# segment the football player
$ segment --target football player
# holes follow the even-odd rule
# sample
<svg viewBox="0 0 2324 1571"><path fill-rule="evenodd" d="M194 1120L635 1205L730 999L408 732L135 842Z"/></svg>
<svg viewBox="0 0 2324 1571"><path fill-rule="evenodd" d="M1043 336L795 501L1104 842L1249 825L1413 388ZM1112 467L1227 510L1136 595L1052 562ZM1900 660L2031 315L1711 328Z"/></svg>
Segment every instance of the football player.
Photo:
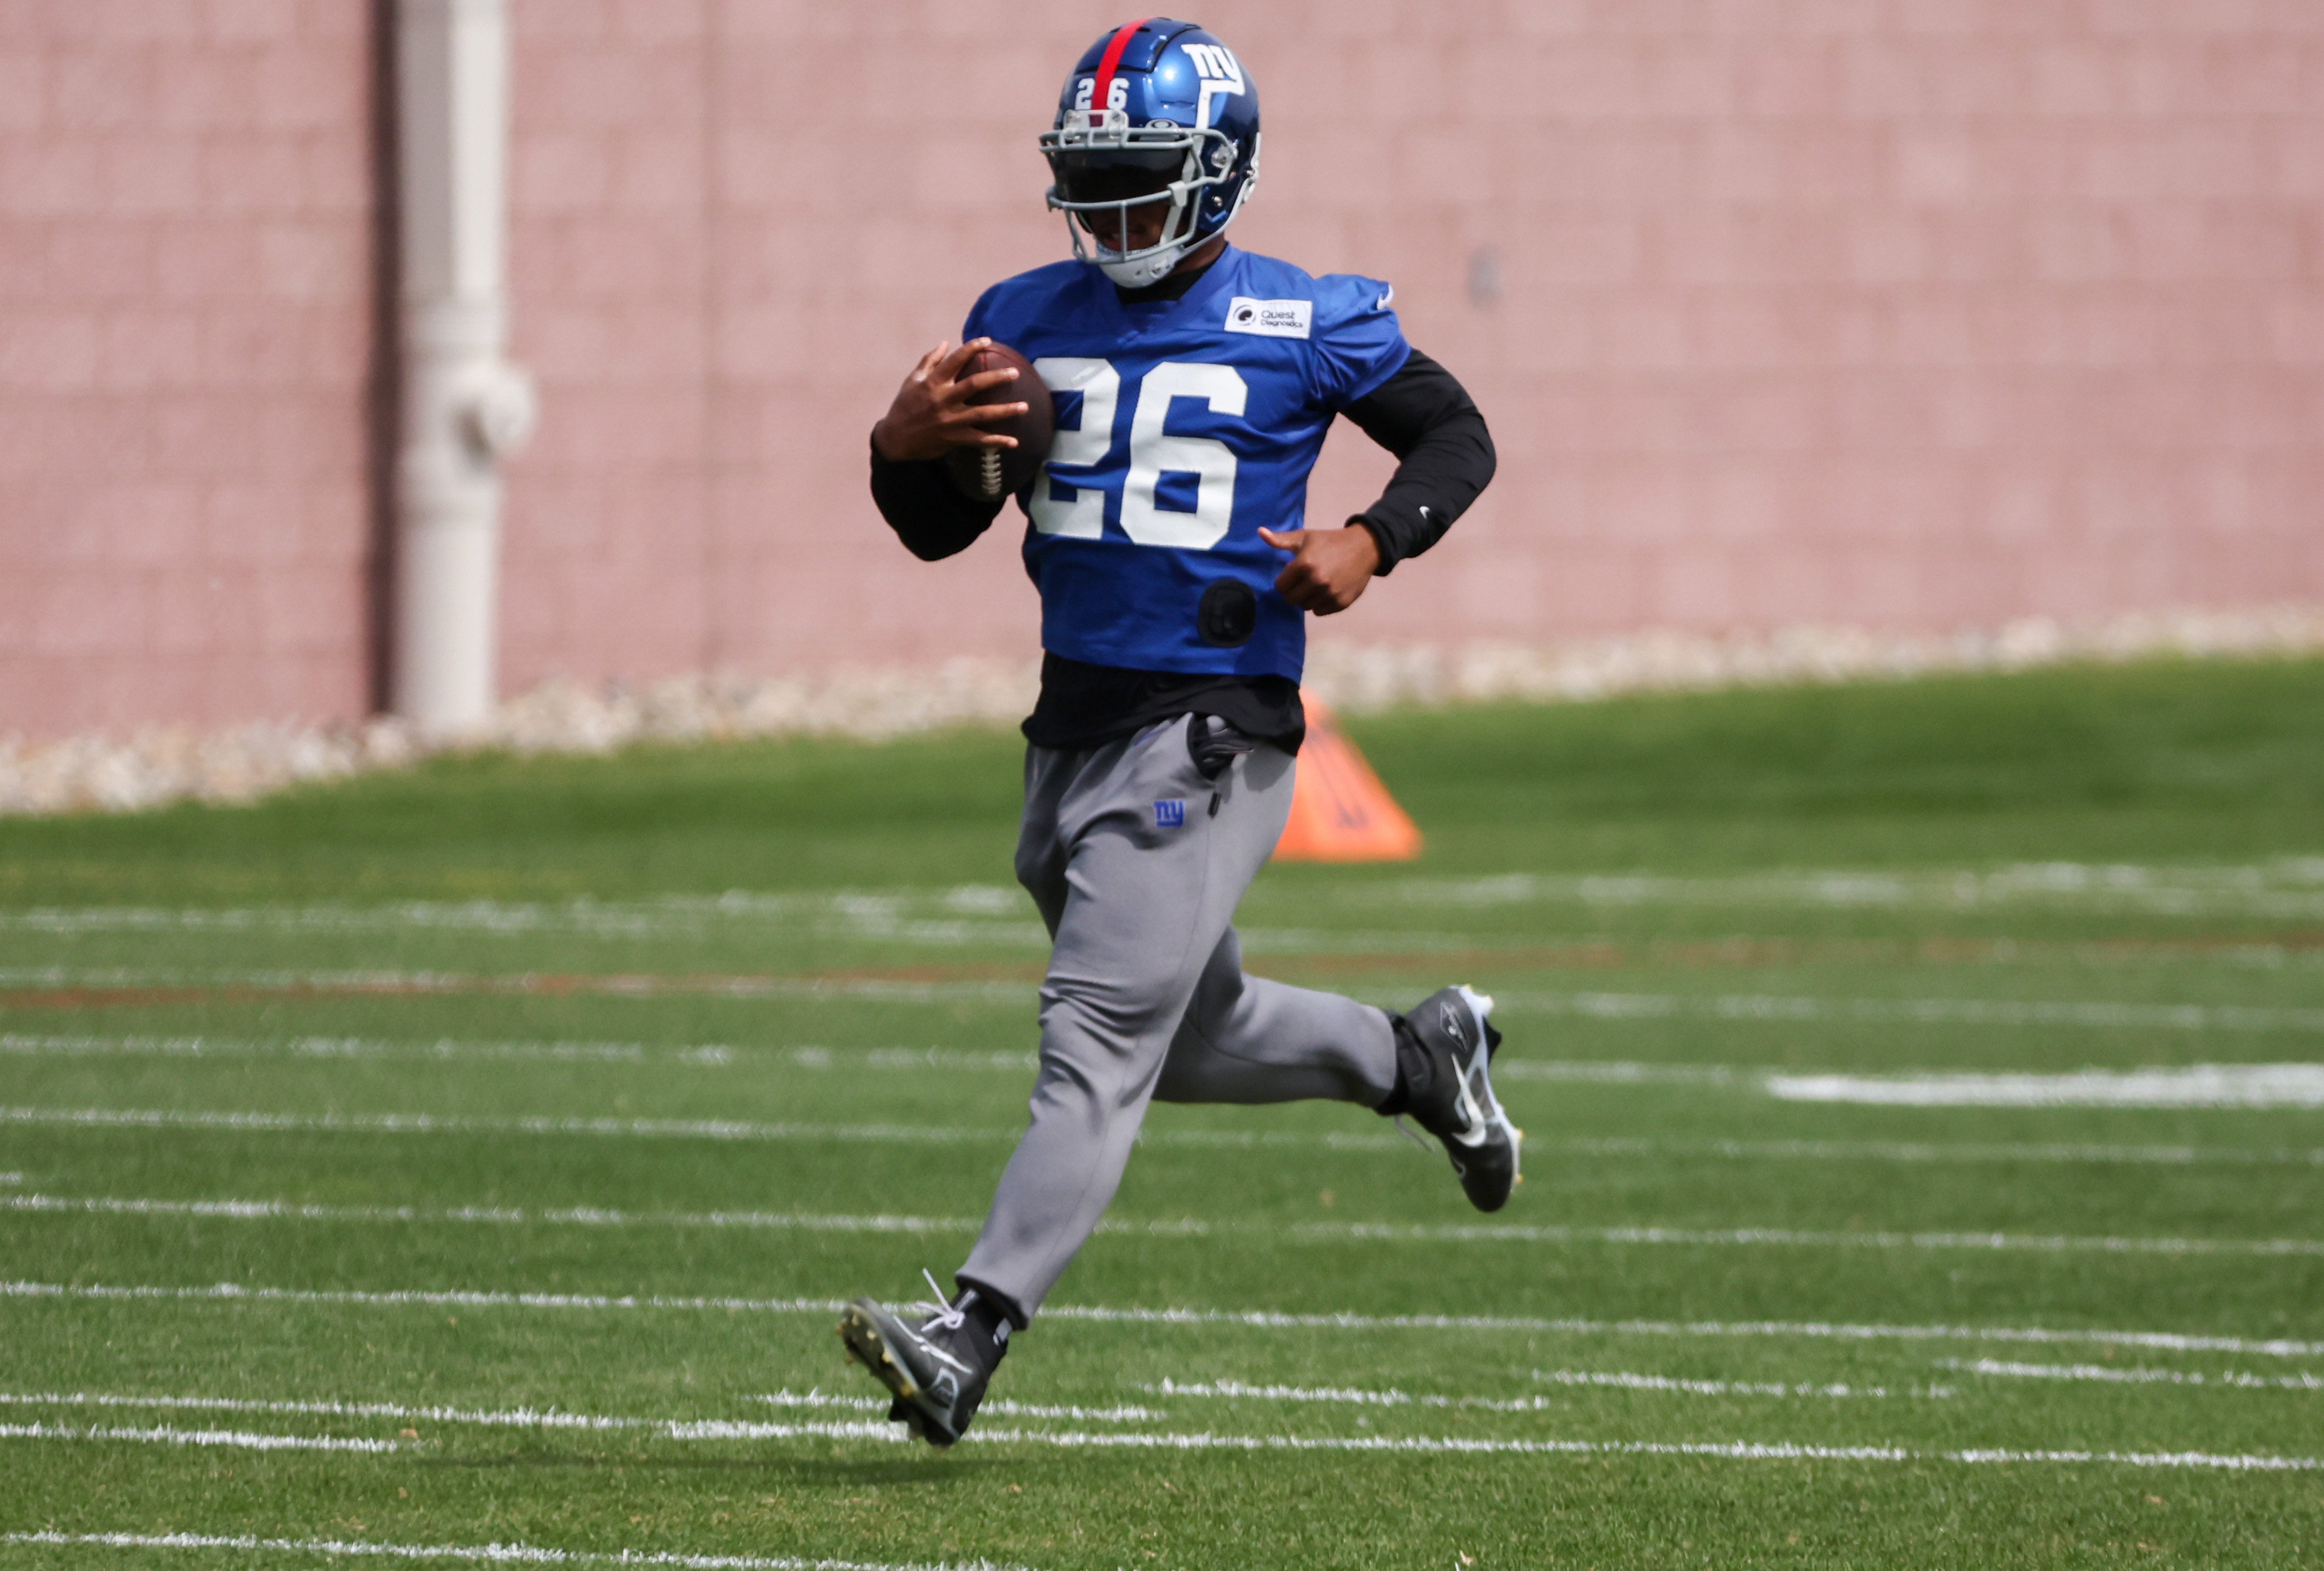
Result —
<svg viewBox="0 0 2324 1571"><path fill-rule="evenodd" d="M858 1298L844 1312L840 1335L895 1396L890 1414L940 1447L964 1432L1013 1332L1024 1329L1111 1202L1149 1100L1254 1104L1329 1097L1411 1118L1443 1143L1469 1200L1487 1212L1502 1206L1517 1178L1519 1137L1489 1086L1490 1001L1464 986L1445 987L1405 1015L1244 975L1231 914L1285 827L1303 725L1304 616L1345 611L1370 584L1437 541L1491 478L1495 455L1482 416L1451 374L1405 342L1386 283L1351 275L1320 276L1229 245L1225 234L1258 180L1261 124L1256 84L1226 44L1194 24L1158 18L1122 25L1094 42L1068 76L1052 129L1040 137L1074 256L999 283L974 303L958 348L939 343L914 368L872 433L872 492L883 516L915 556L933 561L967 549L1001 510L954 487L943 459L957 448L1014 445L991 424L1025 411L1022 402L967 402L1018 372L963 374L972 353L995 340L1026 356L1055 399L1058 428L1045 466L1016 497L1028 518L1022 556L1042 599L1042 690L1027 722L1026 804L1014 865L1052 935L1030 1118L952 1295L908 1314ZM1305 487L1329 427L1342 414L1400 460L1380 500L1340 529L1304 528Z"/></svg>

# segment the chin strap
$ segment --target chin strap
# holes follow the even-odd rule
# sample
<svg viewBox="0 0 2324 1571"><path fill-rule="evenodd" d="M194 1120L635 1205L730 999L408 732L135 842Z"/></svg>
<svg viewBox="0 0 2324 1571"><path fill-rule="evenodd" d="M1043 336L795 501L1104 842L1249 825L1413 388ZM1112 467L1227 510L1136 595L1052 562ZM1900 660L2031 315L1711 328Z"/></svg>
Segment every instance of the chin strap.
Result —
<svg viewBox="0 0 2324 1571"><path fill-rule="evenodd" d="M1109 279L1119 287L1134 290L1151 286L1168 275L1189 249L1185 242L1166 252L1129 261L1105 261L1102 252L1097 264Z"/></svg>

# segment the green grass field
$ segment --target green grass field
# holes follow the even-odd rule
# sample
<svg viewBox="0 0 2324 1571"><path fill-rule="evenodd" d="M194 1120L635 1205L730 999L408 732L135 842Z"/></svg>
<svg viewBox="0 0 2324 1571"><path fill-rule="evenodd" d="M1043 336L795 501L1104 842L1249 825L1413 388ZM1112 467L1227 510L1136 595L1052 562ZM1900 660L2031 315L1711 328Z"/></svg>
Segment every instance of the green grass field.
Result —
<svg viewBox="0 0 2324 1571"><path fill-rule="evenodd" d="M1255 968L1395 1005L1460 979L1499 995L1503 1095L1531 1137L1517 1198L1491 1219L1467 1211L1446 1164L1356 1108L1156 1109L1111 1217L1004 1367L971 1441L943 1455L897 1439L832 1333L838 1300L907 1297L959 1262L1024 1114L1042 935L1009 874L1020 750L1006 734L636 752L602 762L472 757L240 808L0 826L0 1564L315 1566L330 1556L748 1566L991 1565L1031 1568L2318 1566L2324 1543L2324 662L2163 663L2000 678L1388 715L1351 729L1431 841L1413 865L1270 868L1240 915Z"/></svg>

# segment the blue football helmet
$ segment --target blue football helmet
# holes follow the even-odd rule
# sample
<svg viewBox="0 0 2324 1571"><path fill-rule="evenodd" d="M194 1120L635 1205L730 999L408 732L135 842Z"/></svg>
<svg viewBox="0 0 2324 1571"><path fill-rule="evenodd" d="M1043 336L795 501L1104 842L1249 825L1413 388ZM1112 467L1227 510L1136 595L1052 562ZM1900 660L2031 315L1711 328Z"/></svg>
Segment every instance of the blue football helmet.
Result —
<svg viewBox="0 0 2324 1571"><path fill-rule="evenodd" d="M1054 128L1039 138L1054 178L1047 205L1065 213L1076 258L1096 263L1115 283L1128 289L1150 285L1167 274L1187 252L1226 228L1258 182L1259 108L1255 86L1228 47L1196 24L1159 18L1129 23L1092 44L1066 79ZM1157 241L1133 245L1131 208L1167 203Z"/></svg>

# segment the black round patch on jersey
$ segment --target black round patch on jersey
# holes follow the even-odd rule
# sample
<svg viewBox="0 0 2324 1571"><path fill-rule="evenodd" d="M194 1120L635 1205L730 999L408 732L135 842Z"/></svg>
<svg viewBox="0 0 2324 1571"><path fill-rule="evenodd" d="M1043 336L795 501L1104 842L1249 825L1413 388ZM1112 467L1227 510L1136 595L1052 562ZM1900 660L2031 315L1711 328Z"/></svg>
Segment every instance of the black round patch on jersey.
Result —
<svg viewBox="0 0 2324 1571"><path fill-rule="evenodd" d="M1204 642L1214 647L1238 647L1247 642L1255 632L1257 616L1256 595L1250 586L1240 579L1223 578L1213 582L1204 592L1198 605L1197 633Z"/></svg>

